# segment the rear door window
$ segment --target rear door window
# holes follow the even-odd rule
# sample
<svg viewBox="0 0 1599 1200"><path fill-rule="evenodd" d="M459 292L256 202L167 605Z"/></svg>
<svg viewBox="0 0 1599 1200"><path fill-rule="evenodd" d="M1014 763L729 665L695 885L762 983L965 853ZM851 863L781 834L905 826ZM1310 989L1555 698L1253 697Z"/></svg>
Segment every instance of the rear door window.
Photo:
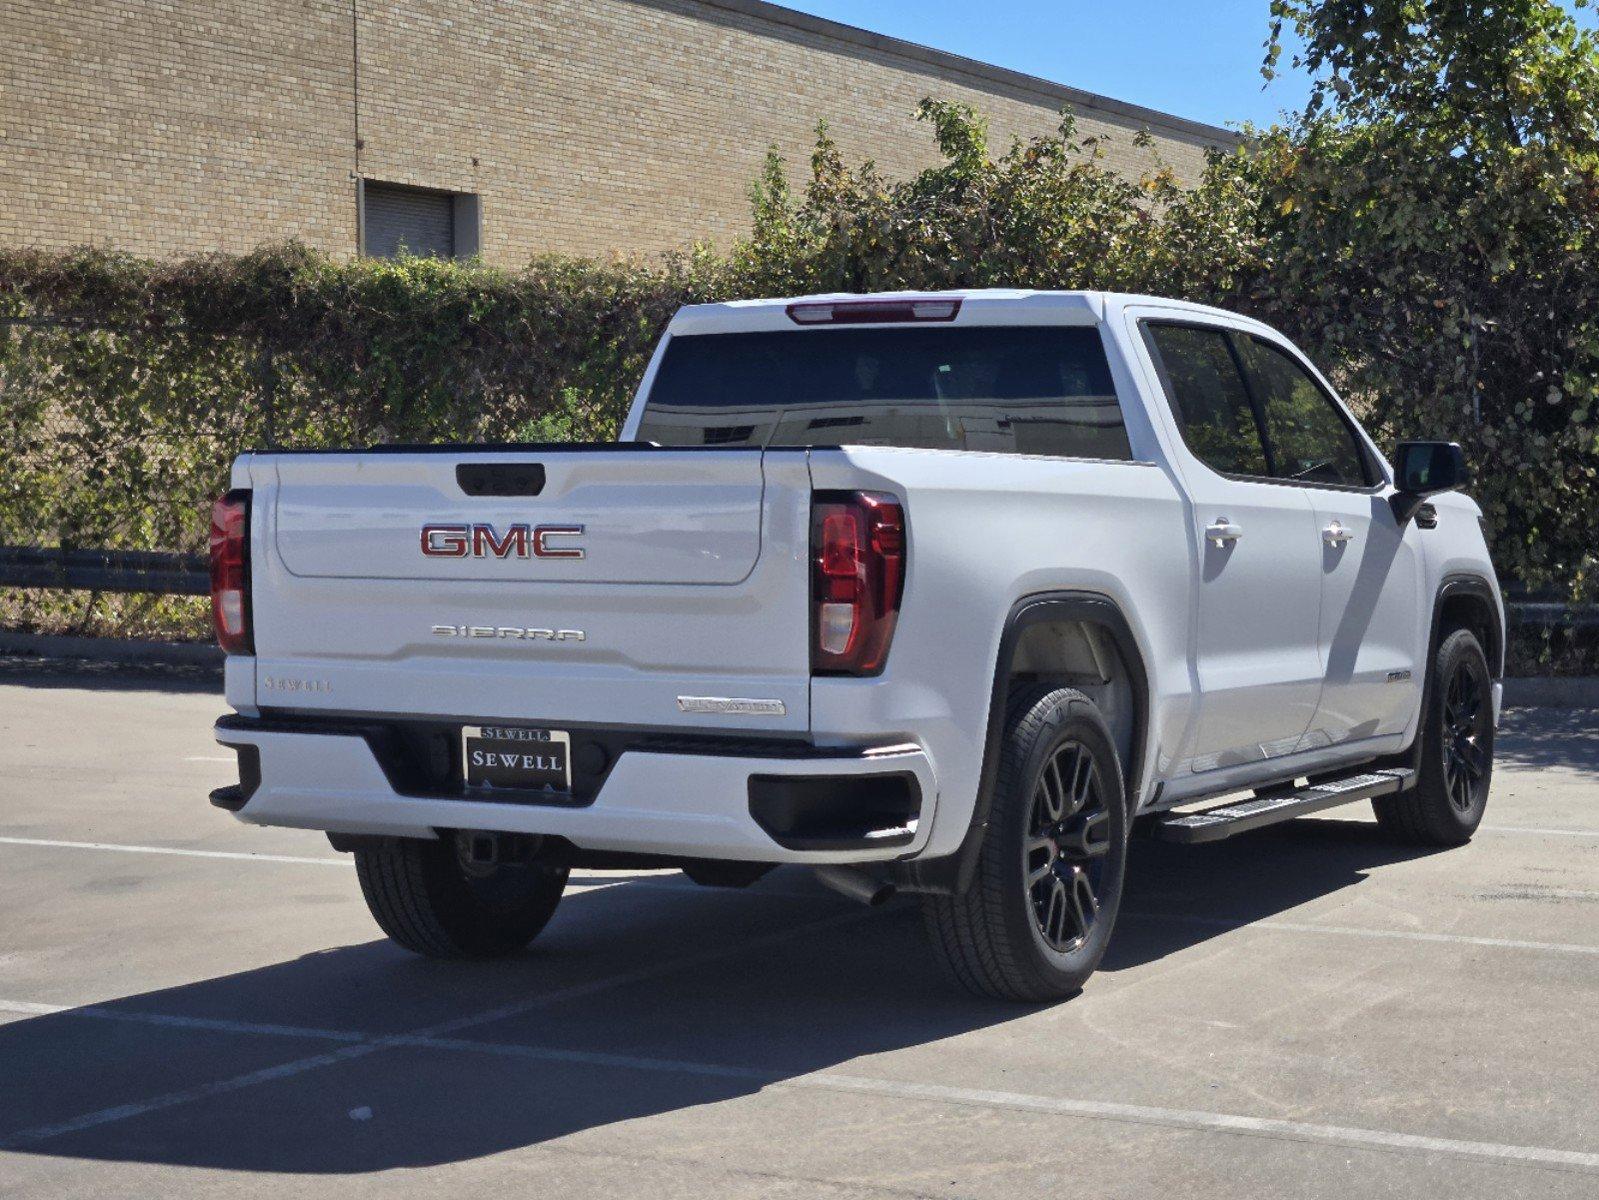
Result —
<svg viewBox="0 0 1599 1200"><path fill-rule="evenodd" d="M676 336L668 344L643 412L637 439L672 446L815 447L861 445L973 450L1128 461L1131 451L1099 330L1089 327L942 326L761 332Z"/></svg>

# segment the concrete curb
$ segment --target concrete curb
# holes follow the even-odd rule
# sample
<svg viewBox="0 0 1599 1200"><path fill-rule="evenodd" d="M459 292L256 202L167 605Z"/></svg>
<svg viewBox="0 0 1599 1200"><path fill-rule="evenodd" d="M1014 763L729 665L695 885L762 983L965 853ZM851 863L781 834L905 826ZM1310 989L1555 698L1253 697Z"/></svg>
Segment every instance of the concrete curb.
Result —
<svg viewBox="0 0 1599 1200"><path fill-rule="evenodd" d="M1508 678L1504 680L1504 705L1508 707L1599 708L1599 677L1530 677Z"/></svg>
<svg viewBox="0 0 1599 1200"><path fill-rule="evenodd" d="M73 659L115 663L130 663L171 666L204 666L221 669L224 657L218 646L200 643L179 643L54 635L41 635L0 630L0 654L16 654L51 659Z"/></svg>

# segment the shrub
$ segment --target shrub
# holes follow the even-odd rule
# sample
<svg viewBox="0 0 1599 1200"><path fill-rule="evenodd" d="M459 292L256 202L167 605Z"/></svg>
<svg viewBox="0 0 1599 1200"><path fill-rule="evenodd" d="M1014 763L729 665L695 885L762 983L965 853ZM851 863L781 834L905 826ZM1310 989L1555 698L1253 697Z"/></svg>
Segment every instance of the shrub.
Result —
<svg viewBox="0 0 1599 1200"><path fill-rule="evenodd" d="M1410 0L1274 0L1275 20L1295 23L1307 46L1301 60L1318 78L1307 116L1262 138L1250 166L1260 190L1254 207L1263 254L1248 304L1297 338L1375 418L1388 436L1446 436L1463 442L1478 474L1473 490L1485 509L1498 566L1508 580L1590 596L1595 556L1591 526L1599 504L1599 244L1599 47L1593 33L1551 0L1419 5Z"/></svg>

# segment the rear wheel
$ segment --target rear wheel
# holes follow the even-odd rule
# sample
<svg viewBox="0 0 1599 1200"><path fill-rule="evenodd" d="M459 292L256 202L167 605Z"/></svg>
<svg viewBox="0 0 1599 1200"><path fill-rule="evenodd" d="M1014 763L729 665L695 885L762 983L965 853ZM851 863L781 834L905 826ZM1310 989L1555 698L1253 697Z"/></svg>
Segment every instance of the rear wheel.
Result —
<svg viewBox="0 0 1599 1200"><path fill-rule="evenodd" d="M560 899L567 879L567 869L520 863L473 863L463 841L445 840L392 839L355 850L359 880L370 912L388 937L410 951L434 958L489 958L508 955L524 948L545 927Z"/></svg>
<svg viewBox="0 0 1599 1200"><path fill-rule="evenodd" d="M1012 699L990 815L974 880L965 893L954 896L923 895L922 908L935 949L957 982L975 994L1013 1000L1040 1001L1068 997L1079 990L1103 957L1120 902L1128 842L1128 823L1123 778L1109 730L1093 701L1076 690L1038 686L1019 691Z"/></svg>
<svg viewBox="0 0 1599 1200"><path fill-rule="evenodd" d="M1483 818L1492 776L1494 737L1491 673L1481 644L1469 629L1455 629L1442 640L1434 659L1427 711L1423 715L1421 764L1415 787L1403 793L1372 801L1380 826L1398 839L1417 845L1451 846L1468 842Z"/></svg>

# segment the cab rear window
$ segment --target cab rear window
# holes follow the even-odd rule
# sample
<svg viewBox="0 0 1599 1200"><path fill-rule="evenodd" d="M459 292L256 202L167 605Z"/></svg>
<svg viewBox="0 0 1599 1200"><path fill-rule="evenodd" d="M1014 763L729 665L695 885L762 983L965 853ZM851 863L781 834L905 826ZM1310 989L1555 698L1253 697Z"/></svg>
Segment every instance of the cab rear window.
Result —
<svg viewBox="0 0 1599 1200"><path fill-rule="evenodd" d="M678 336L668 344L645 407L637 438L667 446L802 447L865 445L968 450L1120 460L1132 457L1099 330L1088 327L945 327L841 329Z"/></svg>

